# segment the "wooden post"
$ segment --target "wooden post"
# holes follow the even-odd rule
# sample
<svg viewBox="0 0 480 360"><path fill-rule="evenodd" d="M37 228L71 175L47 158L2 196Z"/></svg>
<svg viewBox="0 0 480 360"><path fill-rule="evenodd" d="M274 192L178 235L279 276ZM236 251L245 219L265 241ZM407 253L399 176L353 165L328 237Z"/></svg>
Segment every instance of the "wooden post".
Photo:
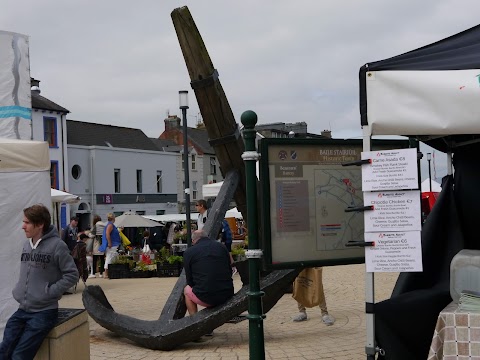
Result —
<svg viewBox="0 0 480 360"><path fill-rule="evenodd" d="M192 86L209 136L209 140L215 151L224 177L231 170L236 170L240 173L239 182L234 197L236 203L244 218L247 219L246 196L245 169L244 163L241 157L244 151L244 145L235 119L218 77L218 73L214 67L201 36L187 7L181 7L172 11L171 16L190 77Z"/></svg>

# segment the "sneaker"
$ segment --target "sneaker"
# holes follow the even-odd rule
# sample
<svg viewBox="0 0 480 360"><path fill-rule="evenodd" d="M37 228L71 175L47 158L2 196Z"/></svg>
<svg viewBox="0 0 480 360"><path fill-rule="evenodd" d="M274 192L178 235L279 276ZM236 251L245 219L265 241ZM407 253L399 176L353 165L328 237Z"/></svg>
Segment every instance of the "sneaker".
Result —
<svg viewBox="0 0 480 360"><path fill-rule="evenodd" d="M332 316L328 314L326 314L322 316L322 321L325 325L330 326L334 324L335 320L336 319Z"/></svg>
<svg viewBox="0 0 480 360"><path fill-rule="evenodd" d="M293 319L294 322L299 322L307 320L307 316L306 312L299 312L299 314L295 317Z"/></svg>
<svg viewBox="0 0 480 360"><path fill-rule="evenodd" d="M93 274L91 274L87 277L90 278L94 278L97 277Z"/></svg>
<svg viewBox="0 0 480 360"><path fill-rule="evenodd" d="M98 278L99 276L99 278L103 278L103 274L99 274Z"/></svg>

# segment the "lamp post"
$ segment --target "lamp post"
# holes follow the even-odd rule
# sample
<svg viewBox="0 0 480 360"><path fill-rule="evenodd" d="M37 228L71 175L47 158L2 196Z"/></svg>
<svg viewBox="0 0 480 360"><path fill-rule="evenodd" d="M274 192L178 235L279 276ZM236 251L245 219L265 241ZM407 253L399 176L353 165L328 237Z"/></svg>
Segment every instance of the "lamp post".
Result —
<svg viewBox="0 0 480 360"><path fill-rule="evenodd" d="M429 187L431 193L432 191L432 187L431 170L431 153L427 153L428 168L429 172Z"/></svg>
<svg viewBox="0 0 480 360"><path fill-rule="evenodd" d="M187 123L187 109L189 108L188 103L188 91L184 90L179 91L179 107L182 111L183 125L183 135L184 151L183 155L184 165L184 173L185 181L184 185L185 197L186 215L187 237L187 246L190 247L191 245L191 229L190 206L190 199L189 176L188 151Z"/></svg>
<svg viewBox="0 0 480 360"><path fill-rule="evenodd" d="M256 134L255 127L258 119L256 113L252 111L245 111L241 116L241 121L244 126L243 134L245 145L245 151L242 155L242 159L245 161L247 204L247 220L248 226L249 248L245 254L248 260L249 268L249 290L247 293L249 297L248 313L249 325L249 343L250 359L255 360L265 360L265 354L263 320L265 316L263 313L262 299L264 292L260 290L260 274L261 260L263 253L259 248L257 218L257 194L256 163L259 159L259 155L256 150L255 141Z"/></svg>

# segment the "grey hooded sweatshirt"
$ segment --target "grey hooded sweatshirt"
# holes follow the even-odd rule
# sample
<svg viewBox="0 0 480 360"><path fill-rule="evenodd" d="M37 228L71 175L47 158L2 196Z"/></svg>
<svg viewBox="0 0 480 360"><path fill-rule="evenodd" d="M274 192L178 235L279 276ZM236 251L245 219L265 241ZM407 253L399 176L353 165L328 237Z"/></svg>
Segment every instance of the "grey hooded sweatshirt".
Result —
<svg viewBox="0 0 480 360"><path fill-rule="evenodd" d="M41 240L36 249L32 249L29 239L24 242L21 258L21 263L19 280L12 292L15 300L20 303L19 308L28 312L36 312L58 308L58 301L66 291L78 282L79 276L75 263L65 242L61 240L56 229L51 225L46 233L42 236Z"/></svg>

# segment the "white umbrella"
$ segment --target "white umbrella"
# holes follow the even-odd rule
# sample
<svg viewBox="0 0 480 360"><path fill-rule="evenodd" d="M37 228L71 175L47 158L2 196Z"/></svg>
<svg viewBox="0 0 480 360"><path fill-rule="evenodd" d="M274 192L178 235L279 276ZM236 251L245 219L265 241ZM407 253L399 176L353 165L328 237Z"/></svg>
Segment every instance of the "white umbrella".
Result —
<svg viewBox="0 0 480 360"><path fill-rule="evenodd" d="M55 189L51 188L51 198L52 202L58 203L59 202L72 203L76 203L80 201L81 199L80 197L72 194Z"/></svg>
<svg viewBox="0 0 480 360"><path fill-rule="evenodd" d="M157 222L143 217L143 216L133 213L129 212L125 212L125 213L115 218L115 225L118 227L145 227L147 228L159 226L161 225Z"/></svg>

